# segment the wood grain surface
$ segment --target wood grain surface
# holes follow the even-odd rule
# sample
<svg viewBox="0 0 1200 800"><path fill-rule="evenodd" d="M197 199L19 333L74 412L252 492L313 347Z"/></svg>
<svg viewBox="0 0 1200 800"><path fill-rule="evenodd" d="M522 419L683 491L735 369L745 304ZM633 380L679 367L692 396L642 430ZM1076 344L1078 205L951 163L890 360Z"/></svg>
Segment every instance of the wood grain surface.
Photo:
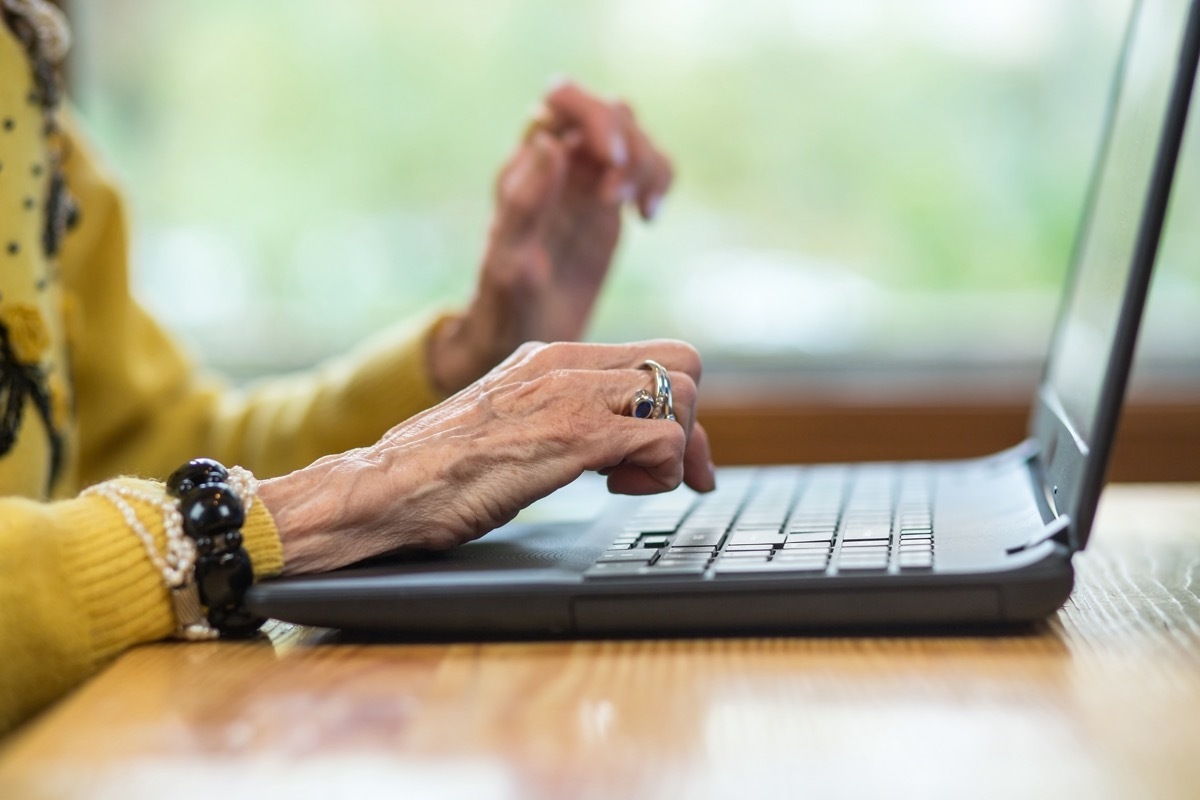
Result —
<svg viewBox="0 0 1200 800"><path fill-rule="evenodd" d="M275 624L270 643L163 644L136 649L7 742L0 754L0 798L262 798L266 797L545 798L987 797L1200 798L1200 486L1114 486L1107 490L1090 550L1078 558L1078 589L1058 616L1035 628L943 636L886 636L413 645L343 643L330 632Z"/></svg>

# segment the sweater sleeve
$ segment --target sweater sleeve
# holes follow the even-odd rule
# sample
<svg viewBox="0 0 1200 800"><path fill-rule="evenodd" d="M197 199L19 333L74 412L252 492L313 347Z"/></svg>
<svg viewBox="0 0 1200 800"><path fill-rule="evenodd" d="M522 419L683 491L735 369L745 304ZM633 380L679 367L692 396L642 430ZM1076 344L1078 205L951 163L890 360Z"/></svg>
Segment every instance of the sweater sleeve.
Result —
<svg viewBox="0 0 1200 800"><path fill-rule="evenodd" d="M185 459L203 455L247 467L261 478L284 474L325 455L370 444L394 425L443 399L433 390L426 365L426 342L436 320L388 332L347 355L307 374L268 380L240 391L201 373L130 295L128 280L129 243L124 205L111 180L100 170L89 145L68 116L64 114L70 154L64 165L69 186L83 209L78 227L65 240L62 261L64 285L75 298L70 328L79 431L80 480L85 485L118 473L163 477ZM236 330L224 333L236 343Z"/></svg>
<svg viewBox="0 0 1200 800"><path fill-rule="evenodd" d="M12 498L0 498L0 735L61 696L120 652L136 644L161 639L174 631L173 607L166 587L137 535L128 526L119 512L104 498L90 495L52 503ZM261 502L253 505L241 533L258 578L278 574L282 566L280 544L273 520ZM154 510L135 504L141 521L155 539L159 553L165 550L164 526ZM144 480L121 479L129 485L158 496L165 494L163 484Z"/></svg>

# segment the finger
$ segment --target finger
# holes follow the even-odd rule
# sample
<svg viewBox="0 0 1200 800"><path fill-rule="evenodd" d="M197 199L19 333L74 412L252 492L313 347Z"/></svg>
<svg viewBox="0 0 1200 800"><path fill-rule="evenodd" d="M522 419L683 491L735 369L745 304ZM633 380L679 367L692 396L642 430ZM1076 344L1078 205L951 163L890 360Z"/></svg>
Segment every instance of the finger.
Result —
<svg viewBox="0 0 1200 800"><path fill-rule="evenodd" d="M639 211L644 220L650 221L656 218L662 202L674 179L674 172L669 160L649 142L644 135L640 134L633 139L640 143L634 148L638 155L634 162L643 166L639 168L639 178L634 182L637 187L636 198Z"/></svg>
<svg viewBox="0 0 1200 800"><path fill-rule="evenodd" d="M652 470L630 464L623 464L607 472L606 483L609 493L638 496L673 491L681 484L672 474L668 479Z"/></svg>
<svg viewBox="0 0 1200 800"><path fill-rule="evenodd" d="M716 479L709 439L704 426L696 422L692 427L683 458L684 482L691 488L699 492L708 492L716 489Z"/></svg>
<svg viewBox="0 0 1200 800"><path fill-rule="evenodd" d="M663 464L648 466L630 459L610 468L599 471L606 476L609 490L615 493L634 495L642 495L677 489L676 475ZM716 488L715 469L710 458L707 434L701 425L693 427L693 436L688 440L682 461L682 481L697 492L710 492Z"/></svg>
<svg viewBox="0 0 1200 800"><path fill-rule="evenodd" d="M682 479L698 491L709 491L715 487L707 436L702 427L695 425L696 385L689 375L679 372L671 374L675 419L640 419L629 416L632 399L639 389L652 389L653 377L640 370L572 371L577 392L584 385L603 398L604 405L622 419L612 422L619 434L605 429L600 431L601 442L595 461L582 466L607 474L611 491L629 494L643 494L674 489ZM698 434L694 445L691 439Z"/></svg>
<svg viewBox="0 0 1200 800"><path fill-rule="evenodd" d="M549 90L543 101L554 121L551 125L558 132L573 128L581 131L583 149L589 156L603 165L621 169L627 164L629 157L629 147L622 124L610 105L570 81L561 81Z"/></svg>
<svg viewBox="0 0 1200 800"><path fill-rule="evenodd" d="M635 200L642 217L648 221L653 219L673 179L673 172L670 162L655 146L638 124L633 111L627 104L617 101L613 106L615 114L620 122L630 149L630 158L627 166L618 173L620 180L625 181L619 195L626 200Z"/></svg>
<svg viewBox="0 0 1200 800"><path fill-rule="evenodd" d="M697 386L701 379L702 363L699 353L689 344L676 340L661 339L633 343L611 344L560 342L522 348L519 357L506 362L510 367L523 370L531 377L556 369L578 369L607 370L629 368L640 368L646 359L654 359L671 371L685 372Z"/></svg>
<svg viewBox="0 0 1200 800"><path fill-rule="evenodd" d="M603 376L606 384L605 397L606 404L615 415L632 416L632 401L639 391L647 391L653 397L655 380L654 374L646 369L631 370L608 370L596 373ZM639 419L647 423L669 422L680 425L689 437L695 422L695 409L698 391L695 382L685 372L669 372L674 420L664 419Z"/></svg>
<svg viewBox="0 0 1200 800"><path fill-rule="evenodd" d="M513 386L534 387L545 396L558 398L550 408L554 413L559 413L569 405L574 406L577 413L587 413L583 408L595 410L598 405L614 416L632 418L632 402L639 391L646 391L653 395L655 387L655 375L648 369L569 369L557 368L528 377L523 376L507 382ZM660 418L651 419L635 418L643 425L664 425L681 427L688 436L695 422L695 409L698 392L697 387L690 375L682 372L669 373L675 420ZM599 465L589 465L589 469L600 469L615 462L608 461ZM603 437L608 434L602 430L597 436Z"/></svg>
<svg viewBox="0 0 1200 800"><path fill-rule="evenodd" d="M539 229L561 193L566 174L566 154L562 144L546 132L540 130L518 149L503 169L497 182L496 196L497 210L494 235L507 242L517 242L527 238Z"/></svg>
<svg viewBox="0 0 1200 800"><path fill-rule="evenodd" d="M608 471L607 482L609 490L616 493L638 495L672 491L683 482L686 438L682 427L673 423L662 424L629 418L621 418L615 422L618 434L612 438L626 442L621 460Z"/></svg>

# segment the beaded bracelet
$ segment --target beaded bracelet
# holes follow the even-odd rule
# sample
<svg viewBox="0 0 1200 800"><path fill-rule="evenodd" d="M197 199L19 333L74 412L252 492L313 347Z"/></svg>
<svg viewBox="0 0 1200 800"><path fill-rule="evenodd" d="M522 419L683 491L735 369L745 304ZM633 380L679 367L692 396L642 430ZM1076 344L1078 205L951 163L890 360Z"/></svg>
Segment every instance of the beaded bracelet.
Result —
<svg viewBox="0 0 1200 800"><path fill-rule="evenodd" d="M213 639L220 635L235 637L252 635L263 623L244 609L244 593L253 581L252 563L242 544L241 527L255 497L258 482L248 471L236 466L228 470L212 459L195 459L176 470L167 481L169 500L112 481L87 488L82 494L102 496L115 506L143 544L154 566L159 570L172 597L177 622L176 637L191 640ZM161 512L167 544L166 553L159 553L153 536L140 521L132 504L135 500Z"/></svg>
<svg viewBox="0 0 1200 800"><path fill-rule="evenodd" d="M254 579L251 559L243 546L241 530L255 495L257 482L249 472L239 467L228 470L215 460L201 458L190 461L175 471L167 480L167 492L177 499L184 534L194 543L197 553L194 572L200 603L205 609L208 624L225 636L240 637L251 635L260 628L264 620L249 613L244 606L244 596Z"/></svg>

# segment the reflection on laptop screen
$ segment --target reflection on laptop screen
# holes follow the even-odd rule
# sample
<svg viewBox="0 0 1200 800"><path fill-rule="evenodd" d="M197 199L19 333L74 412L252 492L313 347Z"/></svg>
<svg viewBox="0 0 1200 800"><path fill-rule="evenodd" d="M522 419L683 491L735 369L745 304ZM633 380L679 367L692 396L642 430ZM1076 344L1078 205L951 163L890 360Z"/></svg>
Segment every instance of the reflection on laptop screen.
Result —
<svg viewBox="0 0 1200 800"><path fill-rule="evenodd" d="M1093 188L1088 222L1076 247L1073 283L1060 317L1046 377L1076 432L1086 445L1091 443L1106 369L1113 345L1123 294L1131 270L1134 251L1169 99L1172 78L1180 51L1189 5L1188 0L1145 0L1135 5L1133 22L1126 43L1123 69L1114 97L1111 128Z"/></svg>

